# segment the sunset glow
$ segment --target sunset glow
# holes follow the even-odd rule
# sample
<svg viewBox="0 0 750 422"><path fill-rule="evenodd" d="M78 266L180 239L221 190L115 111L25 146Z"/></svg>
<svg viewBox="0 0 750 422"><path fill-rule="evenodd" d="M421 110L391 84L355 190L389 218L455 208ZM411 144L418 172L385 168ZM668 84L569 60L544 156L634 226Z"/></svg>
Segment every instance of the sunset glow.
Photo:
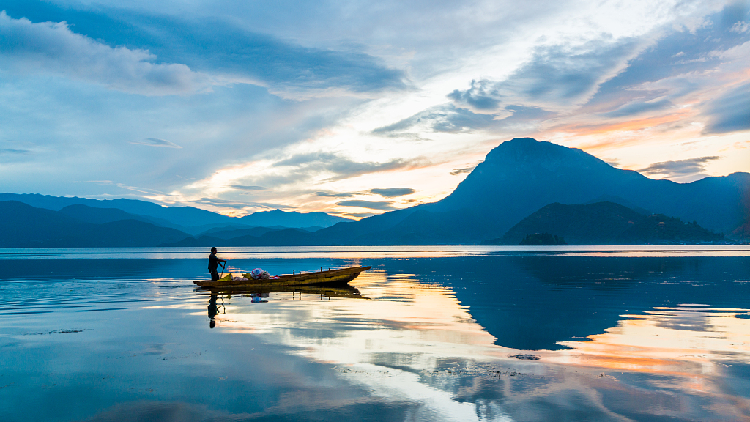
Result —
<svg viewBox="0 0 750 422"><path fill-rule="evenodd" d="M445 198L492 148L511 138L527 136L582 149L621 168L643 170L660 163L689 164L698 170L690 174L646 172L646 176L683 182L749 170L750 96L750 21L747 2L590 2L570 1L523 5L481 0L461 4L371 3L325 3L297 8L272 2L241 3L227 9L212 2L179 2L36 0L5 2L0 19L0 178L4 192L36 192L48 195L146 199L169 205L188 205L236 216L264 210L324 211L354 219ZM405 196L381 196L373 191L399 188Z"/></svg>

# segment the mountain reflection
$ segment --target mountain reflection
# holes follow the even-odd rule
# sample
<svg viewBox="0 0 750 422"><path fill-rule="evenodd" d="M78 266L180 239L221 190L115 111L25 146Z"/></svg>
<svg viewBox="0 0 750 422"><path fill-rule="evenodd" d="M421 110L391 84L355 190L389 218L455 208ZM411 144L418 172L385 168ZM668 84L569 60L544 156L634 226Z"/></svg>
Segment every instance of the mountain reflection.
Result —
<svg viewBox="0 0 750 422"><path fill-rule="evenodd" d="M643 312L655 308L693 302L697 296L711 306L727 308L742 306L737 300L748 295L748 286L735 281L750 280L750 259L737 257L665 257L659 258L544 256L486 256L448 258L437 260L393 260L383 264L392 272L414 274L418 281L451 287L462 306L468 307L472 317L496 338L497 345L515 349L536 350L555 350L565 348L564 342L601 333L617 324L623 314Z"/></svg>

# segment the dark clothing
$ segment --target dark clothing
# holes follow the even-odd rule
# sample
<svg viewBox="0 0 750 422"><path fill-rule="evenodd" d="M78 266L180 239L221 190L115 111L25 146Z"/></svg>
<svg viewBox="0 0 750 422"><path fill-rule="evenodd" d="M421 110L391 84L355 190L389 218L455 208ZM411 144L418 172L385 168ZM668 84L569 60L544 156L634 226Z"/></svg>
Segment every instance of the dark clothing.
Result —
<svg viewBox="0 0 750 422"><path fill-rule="evenodd" d="M217 270L219 266L220 260L216 255L215 253L210 253L209 258L208 269L211 274L212 278L212 281L216 281L220 278Z"/></svg>
<svg viewBox="0 0 750 422"><path fill-rule="evenodd" d="M219 264L219 259L216 255L215 253L211 253L209 256L208 270L211 272L216 272L218 268Z"/></svg>
<svg viewBox="0 0 750 422"><path fill-rule="evenodd" d="M221 263L226 263L226 260L220 259L216 256L216 249L212 247L212 251L209 257L208 269L212 276L213 281L219 280L218 268Z"/></svg>

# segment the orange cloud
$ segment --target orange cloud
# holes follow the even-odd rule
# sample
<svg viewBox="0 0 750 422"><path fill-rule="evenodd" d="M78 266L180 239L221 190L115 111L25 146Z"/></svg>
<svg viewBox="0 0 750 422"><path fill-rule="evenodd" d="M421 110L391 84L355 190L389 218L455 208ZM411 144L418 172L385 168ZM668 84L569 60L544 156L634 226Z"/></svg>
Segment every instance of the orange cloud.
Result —
<svg viewBox="0 0 750 422"><path fill-rule="evenodd" d="M574 124L559 126L552 129L560 132L573 133L579 136L601 135L613 132L634 131L644 130L679 121L693 114L690 110L687 110L677 113L666 115L639 119L613 123L605 123L597 125L578 125Z"/></svg>

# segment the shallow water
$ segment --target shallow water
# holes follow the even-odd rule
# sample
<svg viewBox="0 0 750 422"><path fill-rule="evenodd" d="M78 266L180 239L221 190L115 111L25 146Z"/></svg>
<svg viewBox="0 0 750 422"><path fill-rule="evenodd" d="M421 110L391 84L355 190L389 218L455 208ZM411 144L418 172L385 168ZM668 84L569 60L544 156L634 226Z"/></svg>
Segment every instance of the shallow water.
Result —
<svg viewBox="0 0 750 422"><path fill-rule="evenodd" d="M428 247L234 248L219 253L230 260L230 270L262 268L274 274L365 264L373 267L351 283L358 291L271 292L260 304L247 295L212 296L194 289L191 280L205 278L206 253L196 249L0 249L0 420L72 421L333 420L471 421L584 420L750 420L750 248L746 247Z"/></svg>

